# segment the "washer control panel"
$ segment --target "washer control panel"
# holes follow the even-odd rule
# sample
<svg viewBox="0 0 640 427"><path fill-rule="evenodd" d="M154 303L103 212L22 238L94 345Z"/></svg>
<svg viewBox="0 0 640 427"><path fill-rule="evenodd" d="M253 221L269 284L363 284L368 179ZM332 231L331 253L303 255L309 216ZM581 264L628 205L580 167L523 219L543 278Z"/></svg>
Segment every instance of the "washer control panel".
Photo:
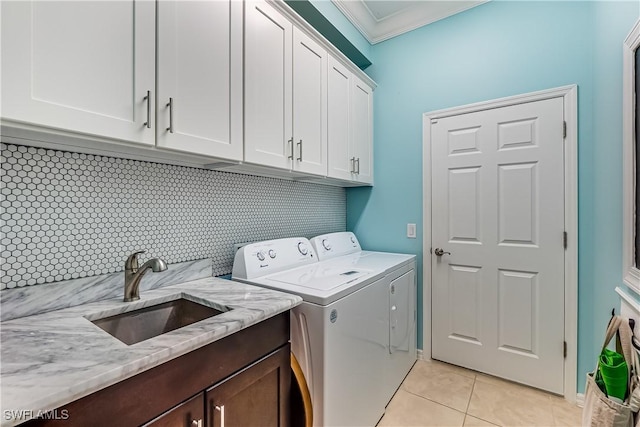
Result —
<svg viewBox="0 0 640 427"><path fill-rule="evenodd" d="M235 256L232 274L232 278L237 279L252 279L307 264L318 262L318 258L311 243L305 238L301 237L299 238L289 238L258 242L248 244L238 249Z"/></svg>
<svg viewBox="0 0 640 427"><path fill-rule="evenodd" d="M317 236L311 239L311 242L318 256L319 260L323 260L358 252L362 250L356 236L351 232L336 232Z"/></svg>

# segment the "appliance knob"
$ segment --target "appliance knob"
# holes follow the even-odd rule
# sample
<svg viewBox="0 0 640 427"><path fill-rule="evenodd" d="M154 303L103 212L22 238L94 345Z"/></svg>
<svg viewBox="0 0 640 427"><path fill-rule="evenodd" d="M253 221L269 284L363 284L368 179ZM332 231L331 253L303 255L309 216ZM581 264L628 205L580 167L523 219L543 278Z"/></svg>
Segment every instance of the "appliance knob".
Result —
<svg viewBox="0 0 640 427"><path fill-rule="evenodd" d="M303 242L299 242L298 245L298 249L301 254L306 256L308 253L308 249L305 243Z"/></svg>
<svg viewBox="0 0 640 427"><path fill-rule="evenodd" d="M351 242L355 244L356 242L355 237L353 236L350 237Z"/></svg>
<svg viewBox="0 0 640 427"><path fill-rule="evenodd" d="M328 239L323 239L322 242L323 247L328 251L329 249L330 251L332 247Z"/></svg>
<svg viewBox="0 0 640 427"><path fill-rule="evenodd" d="M271 249L271 251L270 249L268 253L270 257L271 259L272 257L272 259L276 257L276 255L277 255L275 250Z"/></svg>
<svg viewBox="0 0 640 427"><path fill-rule="evenodd" d="M264 261L265 259L265 255L263 251L259 251L256 255L257 257L260 261Z"/></svg>

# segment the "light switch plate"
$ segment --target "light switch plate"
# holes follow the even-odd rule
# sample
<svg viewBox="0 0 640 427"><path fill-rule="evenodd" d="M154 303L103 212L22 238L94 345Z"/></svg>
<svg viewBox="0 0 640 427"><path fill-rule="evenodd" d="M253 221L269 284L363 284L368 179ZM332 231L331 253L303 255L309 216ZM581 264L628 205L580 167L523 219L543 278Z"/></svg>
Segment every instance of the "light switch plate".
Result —
<svg viewBox="0 0 640 427"><path fill-rule="evenodd" d="M416 238L416 224L412 223L408 223L407 226L407 237L410 238Z"/></svg>

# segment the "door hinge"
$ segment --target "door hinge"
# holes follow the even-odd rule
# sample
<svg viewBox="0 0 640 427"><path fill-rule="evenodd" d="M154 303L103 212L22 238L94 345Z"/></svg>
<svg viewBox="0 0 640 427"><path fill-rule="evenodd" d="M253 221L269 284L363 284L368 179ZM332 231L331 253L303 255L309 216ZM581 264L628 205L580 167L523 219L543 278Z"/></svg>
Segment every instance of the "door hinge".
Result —
<svg viewBox="0 0 640 427"><path fill-rule="evenodd" d="M567 136L567 122L565 121L563 121L563 138L564 140Z"/></svg>
<svg viewBox="0 0 640 427"><path fill-rule="evenodd" d="M568 235L566 231L564 232L563 233L563 243L564 249L567 249L568 241Z"/></svg>
<svg viewBox="0 0 640 427"><path fill-rule="evenodd" d="M567 343L565 340L563 343L563 355L565 359L567 356Z"/></svg>

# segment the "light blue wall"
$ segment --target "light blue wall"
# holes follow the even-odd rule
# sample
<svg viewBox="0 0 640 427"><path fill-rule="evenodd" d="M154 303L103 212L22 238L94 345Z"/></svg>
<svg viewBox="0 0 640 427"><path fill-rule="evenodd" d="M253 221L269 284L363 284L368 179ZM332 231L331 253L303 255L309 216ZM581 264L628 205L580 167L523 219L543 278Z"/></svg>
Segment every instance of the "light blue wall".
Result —
<svg viewBox="0 0 640 427"><path fill-rule="evenodd" d="M321 13L367 58L371 59L371 45L332 2L331 0L309 0L312 5Z"/></svg>
<svg viewBox="0 0 640 427"><path fill-rule="evenodd" d="M592 369L611 307L620 307L614 288L621 283L621 44L639 14L638 2L550 2L506 1L489 3L376 45L371 48L373 65L366 70L379 85L375 93L374 127L375 187L347 190L347 228L355 232L366 249L416 253L420 261L418 277L422 277L422 240L405 238L407 222L417 223L420 237L422 232L422 114L434 110L571 84L579 85L579 340L578 375L580 392L584 387L584 373ZM422 317L419 317L419 339L422 346Z"/></svg>
<svg viewBox="0 0 640 427"><path fill-rule="evenodd" d="M593 4L595 30L593 76L594 99L593 108L593 148L580 176L582 188L580 194L584 201L580 212L590 223L581 228L580 238L586 239L580 246L581 276L579 304L579 339L580 343L579 364L579 375L593 368L595 357L601 344L611 308L615 307L617 313L620 305L617 295L613 294L613 289L621 284L622 270L622 173L622 43L639 14L639 2L628 5L614 5L607 2L597 2Z"/></svg>

